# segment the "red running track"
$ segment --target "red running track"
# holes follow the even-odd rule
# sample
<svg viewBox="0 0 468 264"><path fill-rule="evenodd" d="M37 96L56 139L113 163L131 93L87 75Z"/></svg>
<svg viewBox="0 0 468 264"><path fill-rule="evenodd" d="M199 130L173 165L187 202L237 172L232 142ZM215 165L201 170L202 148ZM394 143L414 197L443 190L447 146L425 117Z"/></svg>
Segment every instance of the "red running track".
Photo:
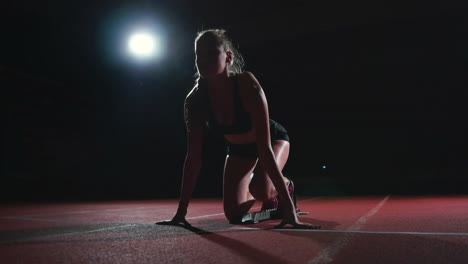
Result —
<svg viewBox="0 0 468 264"><path fill-rule="evenodd" d="M188 218L195 228L191 231L180 227L154 225L156 221L170 219L174 214L178 200L159 200L37 204L2 205L0 216L0 263L225 263L357 263L361 264L382 263L468 263L468 196L406 197L389 195L377 197L318 197L300 200L298 204L302 211L308 211L310 215L300 216L301 221L322 226L322 230L305 230L289 229L271 230L280 220L267 221L254 225L230 225L223 216L221 199L210 200L194 199L189 207ZM257 210L261 204L257 203L252 211Z"/></svg>

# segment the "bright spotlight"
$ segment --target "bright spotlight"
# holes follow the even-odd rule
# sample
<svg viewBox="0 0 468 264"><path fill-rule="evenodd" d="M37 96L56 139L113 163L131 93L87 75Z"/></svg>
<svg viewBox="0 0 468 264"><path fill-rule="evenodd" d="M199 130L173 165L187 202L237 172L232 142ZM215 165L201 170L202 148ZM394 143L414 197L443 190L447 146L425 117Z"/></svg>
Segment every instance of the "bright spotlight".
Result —
<svg viewBox="0 0 468 264"><path fill-rule="evenodd" d="M140 33L136 33L132 34L128 40L128 49L131 54L137 57L142 58L149 58L153 56L157 51L158 46L154 36L148 33L138 32Z"/></svg>

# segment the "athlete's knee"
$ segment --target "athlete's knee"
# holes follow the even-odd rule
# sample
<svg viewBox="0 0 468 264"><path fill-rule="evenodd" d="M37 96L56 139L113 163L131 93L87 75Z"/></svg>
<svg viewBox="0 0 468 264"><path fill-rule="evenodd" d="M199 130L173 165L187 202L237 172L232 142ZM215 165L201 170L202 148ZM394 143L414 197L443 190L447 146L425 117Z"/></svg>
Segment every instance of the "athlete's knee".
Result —
<svg viewBox="0 0 468 264"><path fill-rule="evenodd" d="M232 224L240 224L243 216L243 215L248 212L243 212L238 206L236 207L231 206L229 207L225 205L224 208L224 212L225 216L231 225Z"/></svg>
<svg viewBox="0 0 468 264"><path fill-rule="evenodd" d="M242 219L242 215L238 214L234 214L230 212L226 212L225 210L225 215L230 224L240 224Z"/></svg>
<svg viewBox="0 0 468 264"><path fill-rule="evenodd" d="M241 223L242 218L245 214L249 213L248 212L255 202L255 200L249 200L247 201L237 205L228 204L224 203L224 213L230 224L237 224Z"/></svg>

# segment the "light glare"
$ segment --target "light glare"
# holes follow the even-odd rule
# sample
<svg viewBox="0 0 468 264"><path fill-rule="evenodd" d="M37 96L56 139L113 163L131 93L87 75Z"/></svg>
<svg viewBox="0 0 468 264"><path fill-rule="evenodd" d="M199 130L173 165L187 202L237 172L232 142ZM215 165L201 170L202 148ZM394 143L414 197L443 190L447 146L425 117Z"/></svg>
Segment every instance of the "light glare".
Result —
<svg viewBox="0 0 468 264"><path fill-rule="evenodd" d="M129 50L132 54L137 56L140 57L150 57L154 54L155 48L155 41L152 35L151 35L147 33L135 33L129 38L128 45Z"/></svg>

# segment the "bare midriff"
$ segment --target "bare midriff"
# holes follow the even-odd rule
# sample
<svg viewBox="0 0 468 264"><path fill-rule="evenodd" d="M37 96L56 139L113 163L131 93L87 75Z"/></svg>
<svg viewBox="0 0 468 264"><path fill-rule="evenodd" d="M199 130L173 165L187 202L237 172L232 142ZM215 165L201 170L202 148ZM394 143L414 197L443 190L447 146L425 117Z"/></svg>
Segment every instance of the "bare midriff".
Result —
<svg viewBox="0 0 468 264"><path fill-rule="evenodd" d="M256 136L255 129L252 129L251 131L241 134L224 135L224 136L230 143L235 144L245 144L254 143L256 140Z"/></svg>

